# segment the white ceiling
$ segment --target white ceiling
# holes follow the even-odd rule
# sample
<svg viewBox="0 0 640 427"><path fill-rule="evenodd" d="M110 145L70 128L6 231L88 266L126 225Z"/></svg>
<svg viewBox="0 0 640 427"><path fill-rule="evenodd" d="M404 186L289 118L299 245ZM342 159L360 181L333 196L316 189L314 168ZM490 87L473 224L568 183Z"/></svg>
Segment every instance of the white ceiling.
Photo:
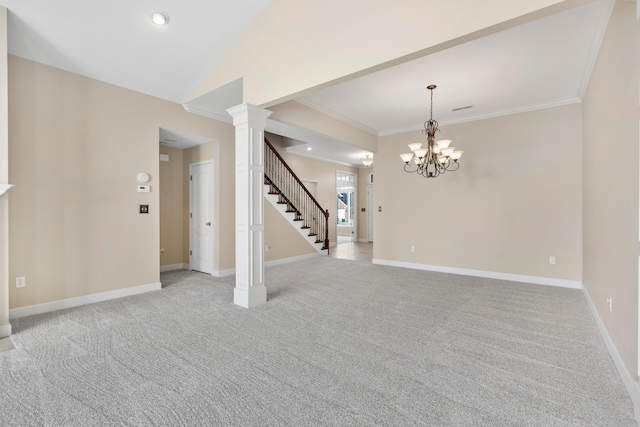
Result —
<svg viewBox="0 0 640 427"><path fill-rule="evenodd" d="M18 56L153 96L179 103L183 102L200 81L206 76L246 31L272 0L21 0L0 0L0 4L8 8L8 31L9 53ZM169 25L160 28L150 22L149 17L154 11L163 11L169 15Z"/></svg>
<svg viewBox="0 0 640 427"><path fill-rule="evenodd" d="M420 136L419 130L429 114L429 84L437 84L434 94L434 117L442 125L581 101L613 2L609 0L595 0L581 6L397 66L306 95L297 101L376 135L384 135L413 130ZM153 0L138 1L122 0L0 0L9 10L9 50L12 54L174 102L182 103L191 91L209 72L269 4L271 0ZM290 137L290 151L356 165L366 152L348 144L270 121L268 130ZM185 107L190 111L230 121L225 109L241 103L241 80L195 100ZM170 14L170 25L161 28L150 23L148 17L158 9ZM174 134L167 139L177 139L181 147L201 143L197 138L189 140L188 135ZM453 108L469 106L473 108L452 112Z"/></svg>

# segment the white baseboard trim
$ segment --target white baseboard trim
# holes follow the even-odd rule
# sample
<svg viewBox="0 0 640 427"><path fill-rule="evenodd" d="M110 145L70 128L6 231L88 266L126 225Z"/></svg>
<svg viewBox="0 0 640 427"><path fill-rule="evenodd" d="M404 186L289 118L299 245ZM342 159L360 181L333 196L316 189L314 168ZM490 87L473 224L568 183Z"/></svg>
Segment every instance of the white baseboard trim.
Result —
<svg viewBox="0 0 640 427"><path fill-rule="evenodd" d="M10 323L9 323L5 325L0 325L0 339L3 338L8 337L11 335L12 327Z"/></svg>
<svg viewBox="0 0 640 427"><path fill-rule="evenodd" d="M83 296L49 302L22 307L9 310L9 317L12 319L59 310L118 298L144 293L161 289L161 282L154 283L126 288Z"/></svg>
<svg viewBox="0 0 640 427"><path fill-rule="evenodd" d="M160 272L165 272L178 270L182 270L186 269L187 271L190 267L189 264L179 263L177 264L165 265L161 265L160 268Z"/></svg>
<svg viewBox="0 0 640 427"><path fill-rule="evenodd" d="M269 261L265 262L265 267L269 267L274 266L288 264L294 262L312 258L323 256L323 254L317 253L312 253L298 256Z"/></svg>
<svg viewBox="0 0 640 427"><path fill-rule="evenodd" d="M632 378L625 366L623 361L608 333L587 290L583 288L583 292L588 303L589 307L598 327L600 333L617 370L629 394L634 406L634 416L636 421L640 426L640 384Z"/></svg>
<svg viewBox="0 0 640 427"><path fill-rule="evenodd" d="M369 241L365 238L363 239L358 239L358 242L361 243L369 243Z"/></svg>
<svg viewBox="0 0 640 427"><path fill-rule="evenodd" d="M561 279L522 275L478 270L438 266L423 264L403 262L379 259L373 259L371 263L382 265L423 270L463 275L512 281L569 288L576 289L583 289L581 281L574 281Z"/></svg>

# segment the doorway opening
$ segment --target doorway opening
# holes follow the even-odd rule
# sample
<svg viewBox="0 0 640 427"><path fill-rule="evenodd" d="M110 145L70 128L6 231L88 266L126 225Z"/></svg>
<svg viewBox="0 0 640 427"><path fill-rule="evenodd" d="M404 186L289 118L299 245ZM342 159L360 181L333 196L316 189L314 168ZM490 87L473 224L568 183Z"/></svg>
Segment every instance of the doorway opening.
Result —
<svg viewBox="0 0 640 427"><path fill-rule="evenodd" d="M336 191L337 195L336 216L337 244L352 243L357 241L357 182L357 175L349 172L336 171Z"/></svg>

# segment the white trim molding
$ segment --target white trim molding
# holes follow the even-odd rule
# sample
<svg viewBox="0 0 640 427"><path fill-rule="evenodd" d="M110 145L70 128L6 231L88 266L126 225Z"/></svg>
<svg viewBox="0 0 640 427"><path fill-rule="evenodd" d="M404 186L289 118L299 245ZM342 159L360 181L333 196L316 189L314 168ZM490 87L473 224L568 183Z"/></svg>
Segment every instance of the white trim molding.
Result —
<svg viewBox="0 0 640 427"><path fill-rule="evenodd" d="M291 263L320 256L323 256L323 254L315 252L316 253L312 253L298 256L267 261L264 263L265 267L269 267ZM221 270L214 270L213 276L218 277L225 277L234 275L236 272L234 267L229 269Z"/></svg>
<svg viewBox="0 0 640 427"><path fill-rule="evenodd" d="M622 359L606 329L587 290L583 289L584 294L592 314L598 327L601 336L604 342L624 385L628 392L632 401L634 408L634 416L636 421L640 426L640 383L634 380L626 368Z"/></svg>
<svg viewBox="0 0 640 427"><path fill-rule="evenodd" d="M562 279L523 275L470 269L447 267L397 261L378 259L373 259L372 262L374 264L414 269L462 275L479 277L520 282L569 288L576 289L583 289L581 281L575 281Z"/></svg>
<svg viewBox="0 0 640 427"><path fill-rule="evenodd" d="M0 339L3 338L8 337L11 335L12 327L10 323L9 323L5 325L0 325Z"/></svg>
<svg viewBox="0 0 640 427"><path fill-rule="evenodd" d="M0 196L1 196L7 191L11 188L15 186L11 184L0 184Z"/></svg>
<svg viewBox="0 0 640 427"><path fill-rule="evenodd" d="M186 103L181 105L187 112L209 118L223 122L231 124L232 122L232 116L227 116L210 111Z"/></svg>
<svg viewBox="0 0 640 427"><path fill-rule="evenodd" d="M9 317L12 319L64 309L71 308L88 304L93 303L154 291L161 289L161 283L157 282L149 284L136 286L78 297L71 298L17 308L9 310Z"/></svg>
<svg viewBox="0 0 640 427"><path fill-rule="evenodd" d="M308 254L274 260L269 261L265 262L265 267L269 267L287 264L312 258L323 256L323 255L317 252Z"/></svg>
<svg viewBox="0 0 640 427"><path fill-rule="evenodd" d="M190 269L189 264L181 263L177 263L179 264L164 265L160 266L160 272L166 272L178 270L188 270Z"/></svg>

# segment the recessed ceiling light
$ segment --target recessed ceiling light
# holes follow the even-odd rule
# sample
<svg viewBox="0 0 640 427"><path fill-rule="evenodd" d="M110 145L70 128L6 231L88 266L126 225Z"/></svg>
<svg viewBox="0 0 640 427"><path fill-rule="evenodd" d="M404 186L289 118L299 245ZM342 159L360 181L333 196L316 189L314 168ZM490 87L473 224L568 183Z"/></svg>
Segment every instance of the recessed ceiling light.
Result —
<svg viewBox="0 0 640 427"><path fill-rule="evenodd" d="M155 24L155 25L162 26L167 25L169 22L169 17L166 13L162 12L154 12L150 17L151 22Z"/></svg>
<svg viewBox="0 0 640 427"><path fill-rule="evenodd" d="M312 147L307 147L306 149L307 151L311 151L312 149Z"/></svg>

